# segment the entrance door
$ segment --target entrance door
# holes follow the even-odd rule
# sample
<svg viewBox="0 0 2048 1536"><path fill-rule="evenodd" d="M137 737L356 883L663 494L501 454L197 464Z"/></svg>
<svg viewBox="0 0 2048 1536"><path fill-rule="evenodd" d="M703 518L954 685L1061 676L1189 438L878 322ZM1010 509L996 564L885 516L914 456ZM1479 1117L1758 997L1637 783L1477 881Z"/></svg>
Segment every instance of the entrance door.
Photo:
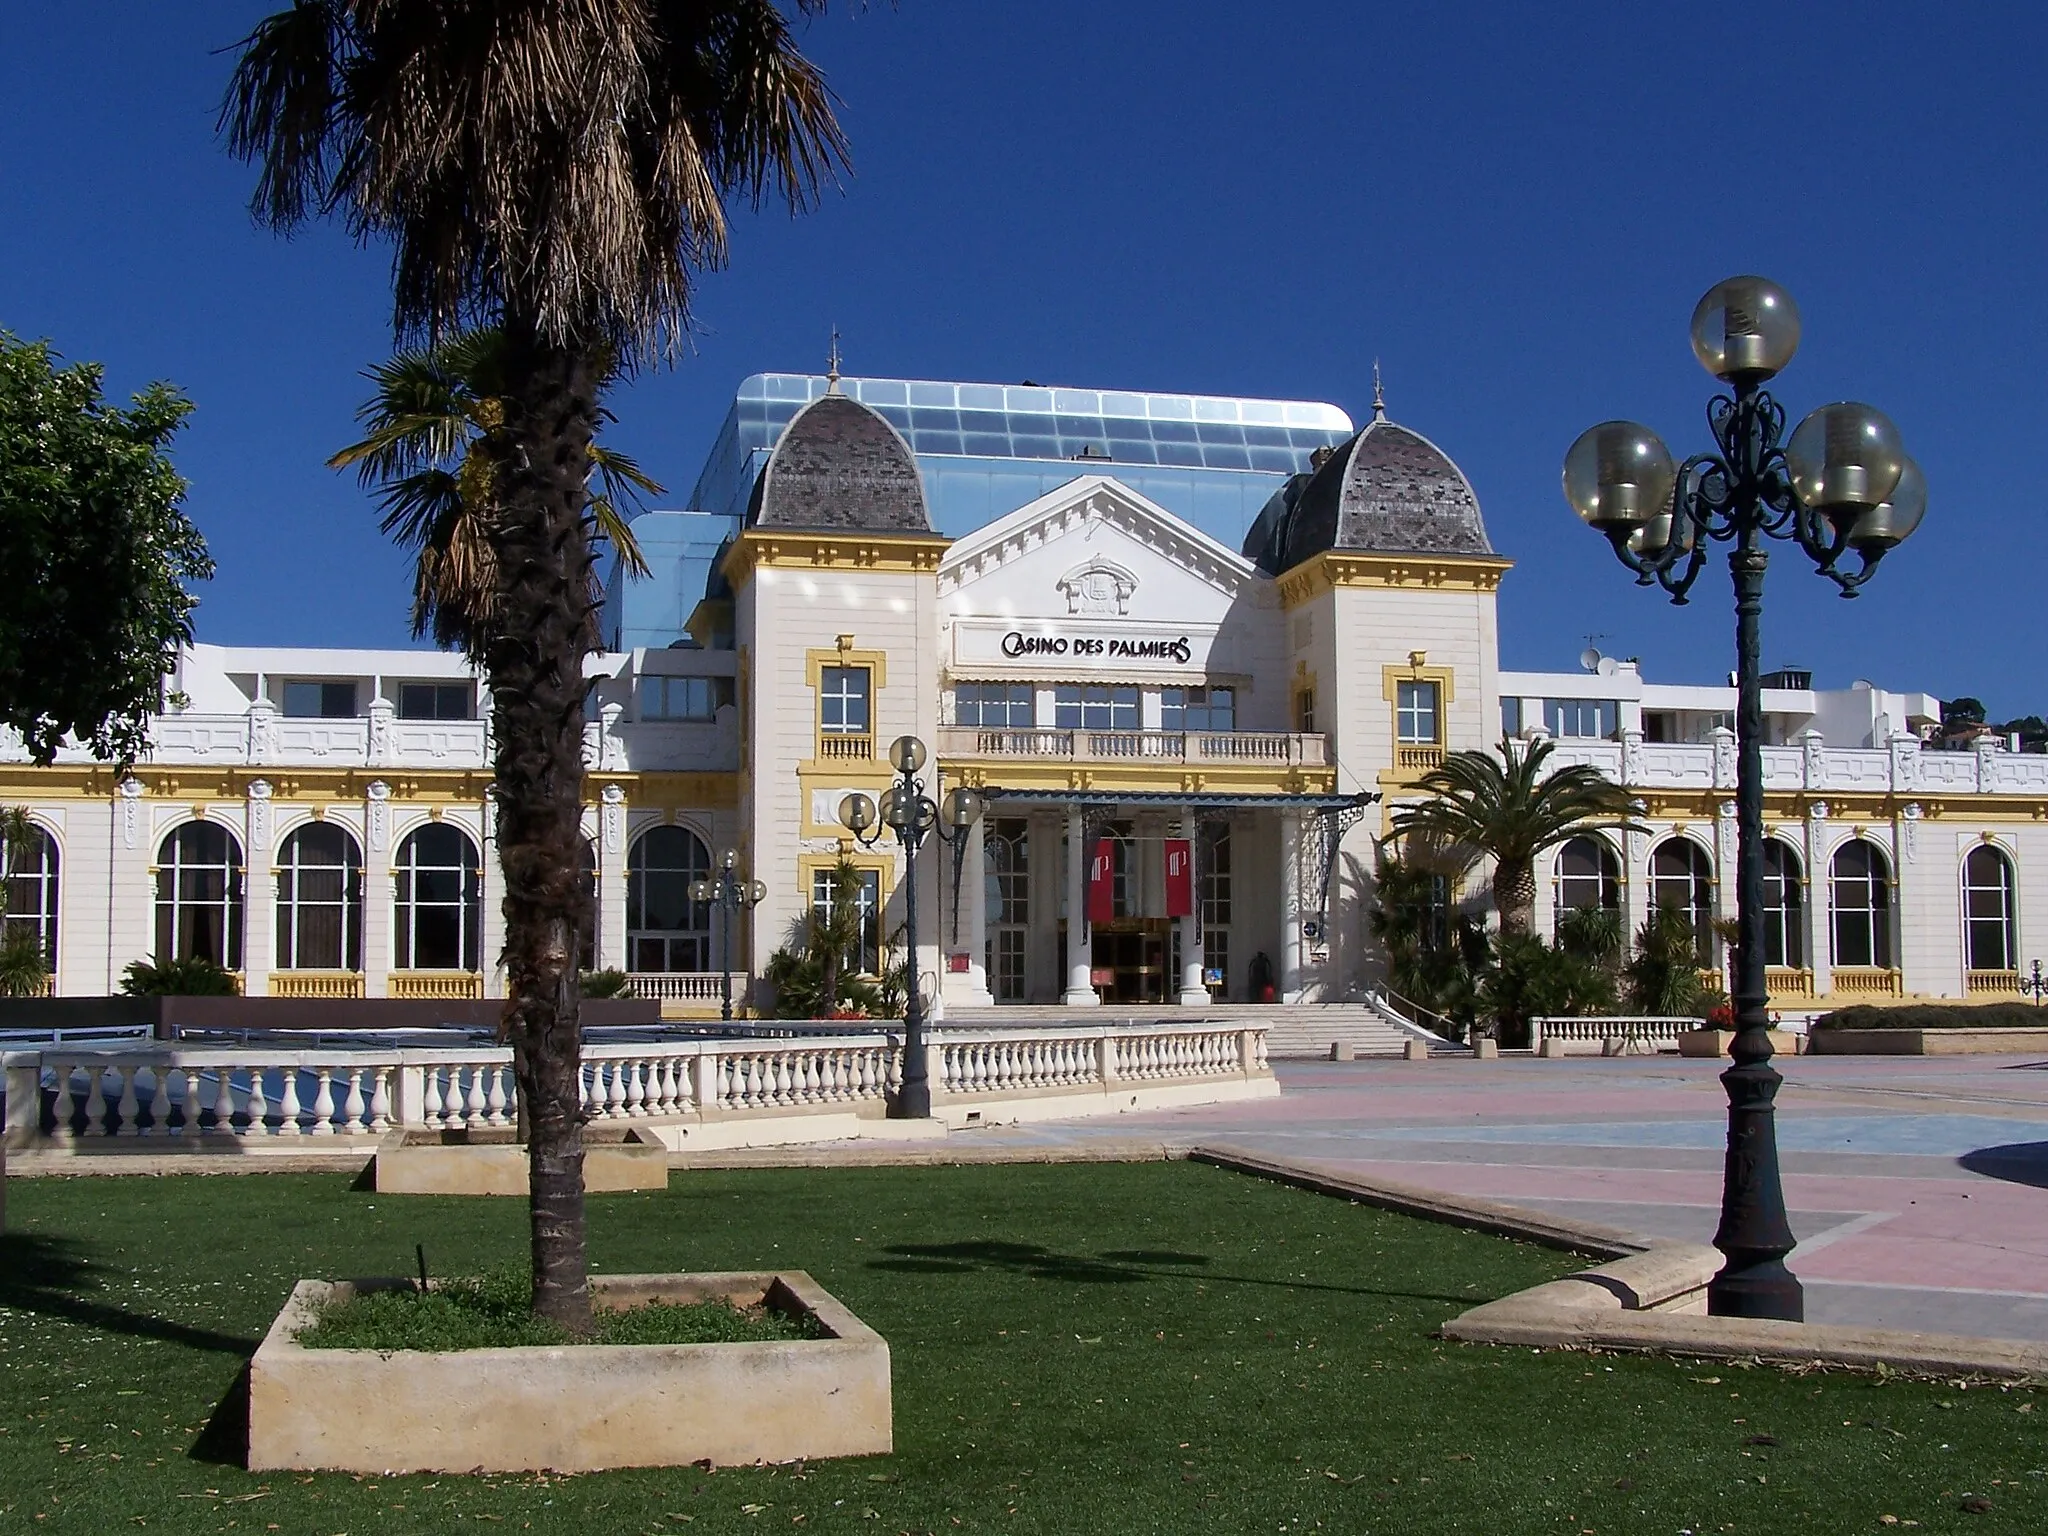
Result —
<svg viewBox="0 0 2048 1536"><path fill-rule="evenodd" d="M1093 975L1105 1003L1163 1003L1167 997L1168 963L1167 947L1169 927L1167 920L1126 918L1095 924L1091 936Z"/></svg>

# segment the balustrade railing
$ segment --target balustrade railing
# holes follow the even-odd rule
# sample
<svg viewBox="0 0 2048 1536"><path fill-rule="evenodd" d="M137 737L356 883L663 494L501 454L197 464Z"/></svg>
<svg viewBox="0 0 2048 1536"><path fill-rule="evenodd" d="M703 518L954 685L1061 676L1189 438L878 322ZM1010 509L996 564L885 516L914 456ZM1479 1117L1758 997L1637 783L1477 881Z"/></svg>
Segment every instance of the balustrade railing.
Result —
<svg viewBox="0 0 2048 1536"><path fill-rule="evenodd" d="M635 998L718 1004L723 997L719 972L702 972L629 972L626 979ZM732 996L736 1004L746 996L749 978L745 973L733 973L731 978Z"/></svg>
<svg viewBox="0 0 2048 1536"><path fill-rule="evenodd" d="M380 1136L395 1128L459 1133L513 1127L519 1119L510 1050L494 1046L304 1050L290 1043L186 1048L139 1041L65 1044L5 1053L8 1145L132 1143L312 1145L324 1139ZM682 1118L740 1114L804 1114L880 1105L901 1082L901 1042L893 1033L731 1036L584 1044L578 1090L587 1122L644 1125ZM934 1030L930 1038L937 1097L974 1099L1269 1076L1263 1027L1232 1020L1211 1025L1133 1025L1058 1029Z"/></svg>
<svg viewBox="0 0 2048 1536"><path fill-rule="evenodd" d="M1187 763L1257 763L1322 767L1328 763L1327 737L1312 733L1234 731L1171 731L1016 728L948 726L938 732L941 757L1037 757L1104 761L1157 760Z"/></svg>
<svg viewBox="0 0 2048 1536"><path fill-rule="evenodd" d="M1531 1045L1539 1047L1544 1040L1558 1040L1568 1048L1574 1045L1610 1049L1608 1042L1619 1042L1615 1048L1653 1053L1666 1049L1676 1050L1680 1033L1703 1027L1700 1020L1687 1016L1628 1016L1558 1017L1542 1016L1531 1019Z"/></svg>

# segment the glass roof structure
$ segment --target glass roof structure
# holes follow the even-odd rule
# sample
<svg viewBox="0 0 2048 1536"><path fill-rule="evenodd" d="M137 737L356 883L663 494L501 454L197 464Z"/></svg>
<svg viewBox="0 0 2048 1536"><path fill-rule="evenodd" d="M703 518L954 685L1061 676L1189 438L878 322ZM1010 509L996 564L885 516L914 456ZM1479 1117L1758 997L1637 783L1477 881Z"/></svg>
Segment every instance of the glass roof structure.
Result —
<svg viewBox="0 0 2048 1536"><path fill-rule="evenodd" d="M943 474L947 460L1060 460L1060 481L1099 470L1128 480L1149 495L1141 480L1168 492L1165 504L1173 506L1172 490L1207 479L1203 475L1131 473L1137 467L1257 475L1257 483L1228 499L1261 504L1281 477L1306 470L1313 450L1341 442L1355 431L1349 417L1332 404L1072 388L842 377L840 390L874 409L904 434L925 473L935 523L951 534L970 530L952 527L944 485L959 477ZM804 405L827 391L826 377L759 373L744 380L691 498L693 508L742 516L756 477L781 430Z"/></svg>

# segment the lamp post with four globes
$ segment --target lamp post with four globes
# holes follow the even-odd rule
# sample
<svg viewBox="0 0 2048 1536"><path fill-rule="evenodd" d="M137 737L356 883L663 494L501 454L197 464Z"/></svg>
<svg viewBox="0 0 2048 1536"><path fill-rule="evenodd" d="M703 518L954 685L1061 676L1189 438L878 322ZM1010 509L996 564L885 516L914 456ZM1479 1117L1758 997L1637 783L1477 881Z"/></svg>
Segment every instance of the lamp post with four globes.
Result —
<svg viewBox="0 0 2048 1536"><path fill-rule="evenodd" d="M888 758L899 779L881 796L881 804L856 791L841 798L838 819L864 847L875 847L885 826L893 830L904 852L905 943L909 958L904 1021L904 1058L901 1086L888 1111L893 1118L928 1118L932 1109L924 1028L924 1011L917 969L916 853L927 836L936 834L944 843L962 839L984 811L984 797L972 788L955 787L938 803L924 793L924 781L918 777L927 759L926 747L917 737L905 735L892 742Z"/></svg>
<svg viewBox="0 0 2048 1536"><path fill-rule="evenodd" d="M727 850L723 854L719 871L715 877L693 881L688 892L691 902L715 904L721 908L721 996L723 1021L730 1022L733 1016L732 983L732 931L738 914L759 904L767 896L767 886L759 880L742 880L737 873L738 858L735 851Z"/></svg>
<svg viewBox="0 0 2048 1536"><path fill-rule="evenodd" d="M1801 1320L1804 1295L1783 1261L1795 1245L1785 1212L1774 1130L1774 1099L1782 1077L1770 1066L1764 928L1762 737L1759 626L1767 537L1793 540L1846 597L1854 597L1886 553L1914 531L1925 512L1927 487L1888 417L1853 401L1822 406L1807 416L1783 445L1785 410L1761 387L1790 361L1800 341L1799 315L1788 293L1767 279L1743 275L1720 282L1699 301L1692 318L1692 345L1701 365L1731 388L1711 401L1707 417L1718 451L1692 455L1677 465L1656 433L1636 423L1614 420L1590 428L1572 444L1564 465L1564 493L1577 514L1604 536L1641 585L1658 584L1682 605L1702 568L1708 539L1727 543L1735 593L1737 668L1737 933L1734 968L1732 1066L1722 1074L1730 1109L1722 1207L1714 1243L1726 1260L1707 1291L1711 1314ZM1853 551L1859 563L1852 572L1839 563Z"/></svg>

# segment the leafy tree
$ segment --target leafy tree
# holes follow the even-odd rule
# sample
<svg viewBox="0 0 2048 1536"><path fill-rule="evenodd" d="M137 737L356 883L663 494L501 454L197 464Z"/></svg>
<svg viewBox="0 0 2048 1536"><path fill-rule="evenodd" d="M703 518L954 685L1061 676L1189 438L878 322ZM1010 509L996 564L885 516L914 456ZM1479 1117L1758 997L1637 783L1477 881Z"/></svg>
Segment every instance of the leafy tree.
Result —
<svg viewBox="0 0 2048 1536"><path fill-rule="evenodd" d="M1368 915L1369 928L1388 959L1388 985L1400 997L1467 1029L1473 1025L1480 1011L1479 982L1491 964L1490 941L1481 924L1452 908L1449 877L1419 858L1401 858L1383 848L1377 863L1373 906Z"/></svg>
<svg viewBox="0 0 2048 1536"><path fill-rule="evenodd" d="M394 322L401 339L436 338L481 323L501 329L504 456L493 468L499 514L488 532L498 608L482 657L493 695L498 842L505 880L505 1031L528 1120L534 1309L576 1333L590 1329L578 1092L579 1041L576 957L594 916L579 873L583 658L598 645L586 516L602 385L613 363L667 359L681 347L695 274L725 260L728 200L774 197L801 211L844 164L844 141L823 76L798 50L775 0L706 0L703 4L517 5L425 0L296 0L245 39L221 117L230 150L258 165L255 213L280 231L334 214L358 237L393 249ZM825 0L792 0L799 12L820 11Z"/></svg>
<svg viewBox="0 0 2048 1536"><path fill-rule="evenodd" d="M1941 703L1942 729L1948 733L1957 733L1983 726L1986 722L1986 709L1982 702L1974 697L1965 696Z"/></svg>
<svg viewBox="0 0 2048 1536"><path fill-rule="evenodd" d="M1659 907L1644 923L1637 936L1634 955L1625 966L1630 1006L1641 1016L1678 1016L1694 1013L1708 989L1701 983L1698 941L1690 915L1680 905L1672 904Z"/></svg>
<svg viewBox="0 0 2048 1536"><path fill-rule="evenodd" d="M1494 861L1492 884L1503 936L1527 936L1532 925L1536 885L1534 860L1545 850L1590 827L1628 827L1633 802L1628 792L1585 764L1545 770L1555 745L1545 738L1527 743L1504 737L1496 751L1462 751L1449 754L1440 766L1424 775L1419 784L1429 798L1400 806L1393 812L1392 829L1404 842L1468 868L1489 857Z"/></svg>
<svg viewBox="0 0 2048 1536"><path fill-rule="evenodd" d="M863 944L860 871L849 860L841 859L832 870L825 909L800 919L801 933L796 943L776 950L764 968L764 978L775 990L775 1014L781 1018L814 1019L850 1012L883 1017L890 1013L886 970L883 986L854 972Z"/></svg>
<svg viewBox="0 0 2048 1536"><path fill-rule="evenodd" d="M0 330L0 550L5 552L7 593L0 605L0 724L21 734L35 762L50 763L67 734L88 745L95 756L127 765L147 748L149 719L161 706L163 680L192 634L190 584L213 572L200 535L181 509L187 483L174 471L166 450L191 405L167 384L152 384L124 410L103 402L101 367L84 363L61 368L48 343L24 343Z"/></svg>
<svg viewBox="0 0 2048 1536"><path fill-rule="evenodd" d="M329 459L330 468L355 467L365 488L375 490L384 513L381 529L416 555L412 624L415 637L431 634L436 644L482 658L498 596L490 530L500 513L501 468L510 453L504 395L504 332L493 326L455 333L426 347L406 349L367 372L376 390L356 414L366 436ZM587 491L587 534L612 544L629 572L646 577L649 569L620 507L662 489L630 458L593 441L588 448L592 484ZM597 382L598 397L617 377L614 363ZM608 426L616 417L600 406L597 419Z"/></svg>

